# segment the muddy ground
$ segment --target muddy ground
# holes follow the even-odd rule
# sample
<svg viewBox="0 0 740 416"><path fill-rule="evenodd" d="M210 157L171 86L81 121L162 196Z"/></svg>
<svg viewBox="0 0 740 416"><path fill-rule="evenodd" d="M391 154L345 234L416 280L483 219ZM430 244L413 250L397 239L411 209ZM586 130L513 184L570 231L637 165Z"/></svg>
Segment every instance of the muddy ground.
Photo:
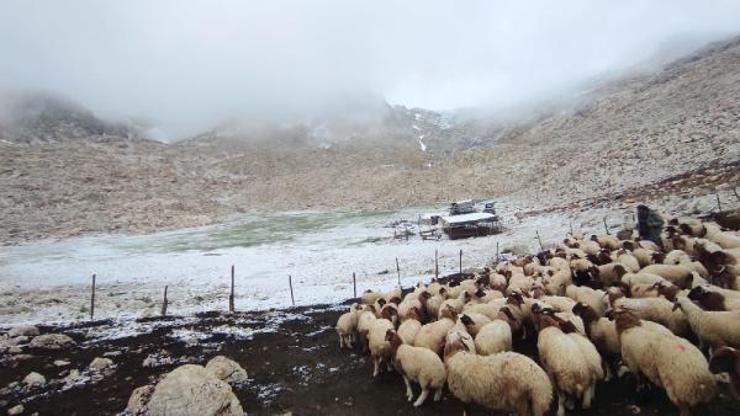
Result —
<svg viewBox="0 0 740 416"><path fill-rule="evenodd" d="M62 327L40 327L42 333L65 333L77 341L76 347L53 351L24 348L20 360L9 354L0 354L0 387L21 380L31 371L38 371L49 380L46 386L27 392L15 387L0 391L0 414L5 415L6 409L22 402L26 414L53 415L113 415L123 411L132 390L139 386L153 383L170 370L186 362L205 364L211 357L221 354L236 360L248 371L249 381L232 387L249 415L272 415L290 412L294 415L349 415L408 414L412 415L461 414L462 405L447 393L440 403L428 402L419 410L406 403L402 379L394 373L387 373L376 379L371 379L372 361L358 352L340 351L333 327L338 316L345 307L317 306L278 311L236 313L232 315L206 313L191 317L172 317L124 323L109 321L100 321ZM573 413L580 415L672 415L677 413L664 394L659 391L636 397L629 379L599 384L593 409ZM97 381L93 378L65 387L61 380L73 369L84 370L93 359L107 353L116 364L116 368ZM723 396L696 411L700 415L740 415L740 402L731 402ZM532 356L535 352L534 341L523 341L514 346L516 350ZM157 358L155 367L141 365L150 356ZM58 367L53 363L60 359L70 361L70 366ZM491 414L475 408L473 414Z"/></svg>

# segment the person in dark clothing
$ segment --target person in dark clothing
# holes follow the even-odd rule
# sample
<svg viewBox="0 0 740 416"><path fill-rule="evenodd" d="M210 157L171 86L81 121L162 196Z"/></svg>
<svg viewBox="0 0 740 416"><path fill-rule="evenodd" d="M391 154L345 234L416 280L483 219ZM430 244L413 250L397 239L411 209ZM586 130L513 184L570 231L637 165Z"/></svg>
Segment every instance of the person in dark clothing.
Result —
<svg viewBox="0 0 740 416"><path fill-rule="evenodd" d="M662 247L662 242L660 236L663 229L664 221L660 215L656 211L651 209L644 205L639 205L637 208L638 232L641 239L652 241Z"/></svg>

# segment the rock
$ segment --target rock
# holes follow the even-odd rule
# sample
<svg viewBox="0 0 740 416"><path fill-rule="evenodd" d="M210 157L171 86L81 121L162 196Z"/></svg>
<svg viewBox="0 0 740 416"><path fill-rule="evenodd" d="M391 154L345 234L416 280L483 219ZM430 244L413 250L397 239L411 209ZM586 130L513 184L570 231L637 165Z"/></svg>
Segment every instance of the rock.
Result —
<svg viewBox="0 0 740 416"><path fill-rule="evenodd" d="M74 340L68 336L63 334L44 334L36 337L32 339L29 345L34 348L59 349L64 347L71 346L75 344Z"/></svg>
<svg viewBox="0 0 740 416"><path fill-rule="evenodd" d="M141 414L145 412L146 406L150 399L154 391L155 387L151 385L147 385L140 387L136 388L132 393L127 404L126 411L133 415Z"/></svg>
<svg viewBox="0 0 740 416"><path fill-rule="evenodd" d="M23 382L30 387L41 386L45 385L46 384L46 380L44 376L36 372L31 372L24 378Z"/></svg>
<svg viewBox="0 0 740 416"><path fill-rule="evenodd" d="M91 370L96 371L100 371L104 369L109 368L114 366L114 362L111 359L107 358L96 357L90 364L89 366Z"/></svg>
<svg viewBox="0 0 740 416"><path fill-rule="evenodd" d="M219 379L227 382L228 383L240 382L247 379L247 372L236 362L224 356L219 355L211 359L207 364L205 368Z"/></svg>
<svg viewBox="0 0 740 416"><path fill-rule="evenodd" d="M64 367L70 365L70 363L69 361L61 360L56 360L52 363L57 367Z"/></svg>
<svg viewBox="0 0 740 416"><path fill-rule="evenodd" d="M166 375L164 379L157 384L148 405L149 415L154 416L240 416L244 413L238 400L227 383L220 380L202 366L188 364L179 367Z"/></svg>
<svg viewBox="0 0 740 416"><path fill-rule="evenodd" d="M7 414L9 416L21 415L24 411L24 406L20 404L8 409Z"/></svg>
<svg viewBox="0 0 740 416"><path fill-rule="evenodd" d="M29 336L31 337L39 335L39 330L37 327L30 325L20 325L10 329L8 332L9 337L25 336Z"/></svg>

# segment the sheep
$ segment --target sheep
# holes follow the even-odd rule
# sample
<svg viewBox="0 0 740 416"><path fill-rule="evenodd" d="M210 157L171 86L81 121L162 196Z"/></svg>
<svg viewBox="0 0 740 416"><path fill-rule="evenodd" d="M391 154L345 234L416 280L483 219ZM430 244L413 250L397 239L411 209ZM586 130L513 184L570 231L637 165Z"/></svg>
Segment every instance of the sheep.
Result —
<svg viewBox="0 0 740 416"><path fill-rule="evenodd" d="M392 322L395 326L398 321L398 311L397 306L393 303L388 303L382 307L379 314L378 318L386 319Z"/></svg>
<svg viewBox="0 0 740 416"><path fill-rule="evenodd" d="M557 311L562 312L570 312L577 302L569 297L561 296L543 296L537 300L539 300L547 304Z"/></svg>
<svg viewBox="0 0 740 416"><path fill-rule="evenodd" d="M390 343L386 341L385 335L388 330L394 330L395 328L392 322L386 319L381 318L374 321L371 326L368 333L368 344L371 356L373 359L374 364L373 377L377 377L381 370L381 364L385 363L389 365L390 353Z"/></svg>
<svg viewBox="0 0 740 416"><path fill-rule="evenodd" d="M438 317L440 308L442 304L446 298L446 289L442 287L437 293L427 300L426 305L426 313L427 317Z"/></svg>
<svg viewBox="0 0 740 416"><path fill-rule="evenodd" d="M643 268L649 265L658 263L662 263L663 258L663 254L656 251L650 250L644 248L638 247L631 250L632 255L636 258L640 267Z"/></svg>
<svg viewBox="0 0 740 416"><path fill-rule="evenodd" d="M503 293L506 289L508 285L507 279L504 275L496 273L489 274L489 286L494 290L498 291L499 293Z"/></svg>
<svg viewBox="0 0 740 416"><path fill-rule="evenodd" d="M464 326L467 332L474 337L478 334L479 330L485 325L492 321L492 320L483 314L472 312L468 312L470 313L465 313L459 316L459 320Z"/></svg>
<svg viewBox="0 0 740 416"><path fill-rule="evenodd" d="M558 270L559 271L566 271L570 274L570 263L566 259L559 257L554 257L550 259L549 259L547 263L550 266Z"/></svg>
<svg viewBox="0 0 740 416"><path fill-rule="evenodd" d="M717 244L722 248L727 249L740 248L740 237L729 233L723 232L717 227L711 225L707 225L705 238Z"/></svg>
<svg viewBox="0 0 740 416"><path fill-rule="evenodd" d="M640 284L645 284L652 285L656 283L668 282L667 280L657 274L647 273L641 271L641 272L635 274L631 273L628 273L623 276L621 280L624 283L630 286L634 286Z"/></svg>
<svg viewBox="0 0 740 416"><path fill-rule="evenodd" d="M447 376L447 372L444 364L438 355L428 349L405 344L396 332L388 329L385 340L390 343L390 355L393 360L394 366L404 379L408 401L413 401L413 393L410 381L418 383L421 387L421 393L412 406L417 407L422 405L428 396L430 391L434 391L434 401L440 401Z"/></svg>
<svg viewBox="0 0 740 416"><path fill-rule="evenodd" d="M627 271L631 273L637 273L641 267L638 260L635 256L623 249L621 249L616 251L614 257L616 262L624 266Z"/></svg>
<svg viewBox="0 0 740 416"><path fill-rule="evenodd" d="M621 244L620 240L613 236L609 235L591 235L590 239L595 242L596 242L602 247L611 250L616 250L621 248Z"/></svg>
<svg viewBox="0 0 740 416"><path fill-rule="evenodd" d="M616 369L616 365L621 352L621 346L614 322L604 317L600 317L594 309L585 303L579 302L573 307L572 312L583 319L586 334L599 352L606 363L606 381L611 380L611 373Z"/></svg>
<svg viewBox="0 0 740 416"><path fill-rule="evenodd" d="M707 362L700 350L683 338L645 328L638 318L626 310L615 310L613 315L618 333L620 337L622 355L625 363L635 375L644 376L654 384L665 389L670 400L678 407L681 416L689 416L691 407L710 400L716 393L716 386L713 376L709 371Z"/></svg>
<svg viewBox="0 0 740 416"><path fill-rule="evenodd" d="M417 334L414 340L414 346L427 348L441 355L444 344L444 340L447 333L455 324L455 320L457 316L457 312L450 306L440 310L440 316L439 320L423 325Z"/></svg>
<svg viewBox="0 0 740 416"><path fill-rule="evenodd" d="M335 328L339 338L339 345L340 349L345 347L349 348L353 348L354 337L357 327L358 320L361 309L360 305L355 303L351 306L349 311L341 315L338 320Z"/></svg>
<svg viewBox="0 0 740 416"><path fill-rule="evenodd" d="M506 304L507 298L500 298L499 299L495 299L484 304L470 304L466 305L463 309L463 313L478 313L484 315L491 320L498 319L500 309Z"/></svg>
<svg viewBox="0 0 740 416"><path fill-rule="evenodd" d="M516 291L527 291L531 290L533 280L529 277L522 274L513 274L510 279L505 293L507 296Z"/></svg>
<svg viewBox="0 0 740 416"><path fill-rule="evenodd" d="M627 272L626 268L622 264L616 263L608 263L608 264L597 266L591 269L593 274L604 286L608 286L620 280Z"/></svg>
<svg viewBox="0 0 740 416"><path fill-rule="evenodd" d="M481 355L489 355L512 350L512 333L510 325L505 321L498 319L489 322L480 329L475 337L475 341L476 351Z"/></svg>
<svg viewBox="0 0 740 416"><path fill-rule="evenodd" d="M726 296L720 292L713 289L701 286L697 286L687 293L688 298L699 303L702 309L709 311L717 311L740 310L740 292L737 297Z"/></svg>
<svg viewBox="0 0 740 416"><path fill-rule="evenodd" d="M398 328L397 332L405 344L413 345L414 340L422 326L416 308L412 308L412 309L408 311L406 319L401 324Z"/></svg>
<svg viewBox="0 0 740 416"><path fill-rule="evenodd" d="M691 300L687 297L680 297L676 303L676 307L681 310L685 314L691 328L703 344L708 343L711 349L723 346L729 346L735 348L740 347L740 311L704 311Z"/></svg>
<svg viewBox="0 0 740 416"><path fill-rule="evenodd" d="M605 300L605 292L602 290L596 290L583 286L582 287L571 285L566 288L566 295L577 302L581 302L591 307L596 312L599 317L604 315L607 307Z"/></svg>
<svg viewBox="0 0 740 416"><path fill-rule="evenodd" d="M599 251L601 250L601 246L597 242L590 240L582 240L575 243L573 248L579 248L588 255L592 255L594 256L598 255Z"/></svg>
<svg viewBox="0 0 740 416"><path fill-rule="evenodd" d="M545 279L545 288L547 293L551 295L563 295L567 286L572 284L572 279L571 275L570 268L558 271L551 276Z"/></svg>
<svg viewBox="0 0 740 416"><path fill-rule="evenodd" d="M548 409L552 398L552 385L546 373L532 360L524 355L513 352L504 352L487 356L480 356L470 353L459 339L453 339L444 346L444 359L448 372L448 386L451 393L465 404L466 414L470 403L475 403L491 410L513 411L519 416L543 416Z"/></svg>
<svg viewBox="0 0 740 416"><path fill-rule="evenodd" d="M626 298L622 297L611 301L613 307L628 309L639 318L659 323L667 328L674 334L679 335L683 335L687 333L689 328L689 323L685 316L677 311L673 307L673 303L663 298Z"/></svg>
<svg viewBox="0 0 740 416"><path fill-rule="evenodd" d="M368 346L368 340L367 336L370 329L373 323L377 319L374 305L364 305L363 310L359 313L357 325L357 330L361 341L363 346L363 350L367 352Z"/></svg>
<svg viewBox="0 0 740 416"><path fill-rule="evenodd" d="M487 303L492 300L502 298L504 297L501 291L493 290L489 289L485 290L483 289L479 289L473 293L471 298L471 302L480 303Z"/></svg>
<svg viewBox="0 0 740 416"><path fill-rule="evenodd" d="M362 294L360 299L362 304L369 305L375 304L376 301L382 297L382 293L378 292L375 292L371 290L367 290Z"/></svg>
<svg viewBox="0 0 740 416"><path fill-rule="evenodd" d="M386 300L386 302L399 304L402 298L402 291L400 287L396 285L393 289L383 294L382 298Z"/></svg>
<svg viewBox="0 0 740 416"><path fill-rule="evenodd" d="M730 391L732 396L735 400L740 399L740 351L734 348L728 347L720 347L714 351L709 364L709 368L712 373L716 374L725 372L729 374L730 382Z"/></svg>
<svg viewBox="0 0 740 416"><path fill-rule="evenodd" d="M421 318L422 311L427 311L425 306L429 298L431 298L431 293L424 291L419 293L416 298L410 298L407 296L398 306L398 315L401 322L405 321L407 319L409 311L415 308L417 312L416 320Z"/></svg>
<svg viewBox="0 0 740 416"><path fill-rule="evenodd" d="M465 291L460 292L458 297L445 300L440 307L438 315L442 313L445 309L450 308L454 309L456 313L460 313L465 305L472 297L469 292Z"/></svg>
<svg viewBox="0 0 740 416"><path fill-rule="evenodd" d="M662 277L675 285L685 289L686 288L690 288L693 278L692 270L681 265L674 265L656 264L645 267L641 271L641 273L651 273Z"/></svg>
<svg viewBox="0 0 740 416"><path fill-rule="evenodd" d="M674 265L678 265L684 263L690 263L692 260L688 254L682 250L675 249L666 254L663 264Z"/></svg>
<svg viewBox="0 0 740 416"><path fill-rule="evenodd" d="M563 416L565 412L565 406L572 410L572 399L580 399L583 408L590 408L594 385L597 379L592 367L592 363L585 356L581 356L581 344L564 332L559 323L553 316L543 315L540 322L540 330L537 341L537 350L542 364L558 392L558 416Z"/></svg>

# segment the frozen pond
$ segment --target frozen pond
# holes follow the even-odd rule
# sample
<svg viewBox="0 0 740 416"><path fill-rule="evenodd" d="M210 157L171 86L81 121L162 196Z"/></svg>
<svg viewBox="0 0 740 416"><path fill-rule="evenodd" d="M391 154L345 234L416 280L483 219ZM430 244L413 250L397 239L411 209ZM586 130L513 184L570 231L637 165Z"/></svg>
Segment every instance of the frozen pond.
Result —
<svg viewBox="0 0 740 416"><path fill-rule="evenodd" d="M96 317L138 316L158 313L164 286L169 285L170 313L185 313L204 309L225 308L227 304L230 265L234 264L236 272L236 309L251 309L289 306L288 274L293 276L296 304L333 303L352 297L352 272L357 274L358 293L370 288L387 288L396 283L395 257L399 259L404 286L433 276L435 250L439 250L441 274L457 271L459 249L463 250L463 267L482 266L494 256L497 241L502 249L517 245L536 250L535 230L539 230L544 243L561 239L569 226L569 219L559 213L527 218L525 223L506 221L507 231L501 235L461 240L425 241L414 235L407 241L394 239L389 223L401 219L415 220L420 209L410 209L405 211L374 213L352 212L339 213L311 212L282 213L265 216L248 216L220 225L143 235L95 235L55 241L44 241L3 248L0 252L0 314L3 322L72 320L84 318L88 315L90 275L97 273ZM592 220L595 229L599 221Z"/></svg>

